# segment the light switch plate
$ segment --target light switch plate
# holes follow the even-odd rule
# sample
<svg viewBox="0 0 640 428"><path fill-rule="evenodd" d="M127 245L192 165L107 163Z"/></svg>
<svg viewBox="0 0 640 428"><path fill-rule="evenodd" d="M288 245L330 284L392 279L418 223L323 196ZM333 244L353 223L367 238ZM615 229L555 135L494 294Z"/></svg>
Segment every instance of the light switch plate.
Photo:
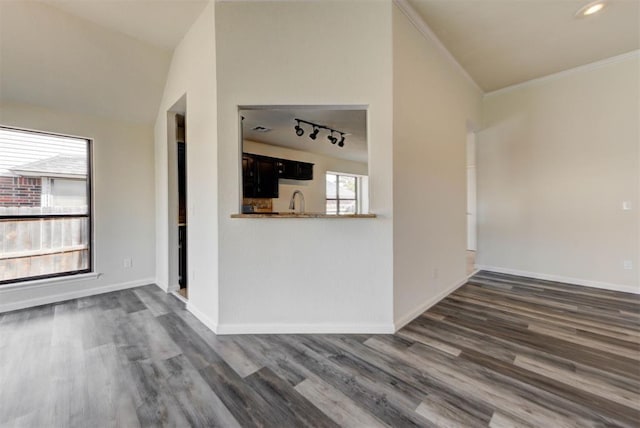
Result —
<svg viewBox="0 0 640 428"><path fill-rule="evenodd" d="M623 201L622 204L622 209L626 211L627 210L631 210L632 208L632 206L631 201Z"/></svg>

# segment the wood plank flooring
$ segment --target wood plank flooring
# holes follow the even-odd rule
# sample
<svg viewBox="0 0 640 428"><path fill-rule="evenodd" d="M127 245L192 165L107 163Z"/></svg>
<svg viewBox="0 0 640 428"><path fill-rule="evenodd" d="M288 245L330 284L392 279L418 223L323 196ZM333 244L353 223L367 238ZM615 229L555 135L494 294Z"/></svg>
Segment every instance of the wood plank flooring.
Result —
<svg viewBox="0 0 640 428"><path fill-rule="evenodd" d="M0 427L153 427L157 426L196 427L417 427L639 427L640 419L640 296L483 272L479 272L468 283L394 335L264 335L216 336L185 310L183 303L153 285L29 309L0 314Z"/></svg>

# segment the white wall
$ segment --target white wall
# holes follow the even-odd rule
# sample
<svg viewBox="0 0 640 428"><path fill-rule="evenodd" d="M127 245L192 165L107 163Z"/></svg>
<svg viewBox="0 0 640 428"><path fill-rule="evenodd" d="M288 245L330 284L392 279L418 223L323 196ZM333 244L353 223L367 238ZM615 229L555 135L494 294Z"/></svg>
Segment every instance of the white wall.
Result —
<svg viewBox="0 0 640 428"><path fill-rule="evenodd" d="M150 126L128 123L69 113L21 104L3 103L0 107L0 124L31 129L84 137L93 139L94 259L95 272L101 273L98 279L64 280L33 288L25 283L0 288L0 311L9 310L57 301L154 282L154 257L153 135ZM133 258L133 267L126 270L123 266L123 258Z"/></svg>
<svg viewBox="0 0 640 428"><path fill-rule="evenodd" d="M469 130L467 134L466 151L467 179L467 200L466 204L467 226L467 250L474 251L477 249L477 203L476 166L476 137L475 132Z"/></svg>
<svg viewBox="0 0 640 428"><path fill-rule="evenodd" d="M618 62L583 69L486 96L483 103L484 123L477 147L479 232L478 264L490 268L590 285L639 292L639 210L640 174L639 170L640 62L638 53ZM632 260L634 270L623 270L623 260ZM633 210L622 211L623 200L631 201Z"/></svg>
<svg viewBox="0 0 640 428"><path fill-rule="evenodd" d="M188 205L188 260L189 308L209 326L215 328L218 316L218 232L217 228L218 202L217 140L215 22L215 7L212 1L204 10L174 52L161 104L159 108L155 126L156 204L156 268L158 285L167 290L170 285L169 280L169 230L173 230L175 219L168 217L169 209L173 212L177 207L169 203L168 191L169 185L169 150L175 150L175 145L168 142L168 132L174 128L167 123L167 111L186 94L187 183Z"/></svg>
<svg viewBox="0 0 640 428"><path fill-rule="evenodd" d="M216 5L218 75L220 278L220 332L392 331L392 184L391 109L392 100L391 5L387 1L283 2L223 2ZM368 105L369 166L371 195L370 210L380 216L376 219L231 219L230 215L239 211L240 153L238 105Z"/></svg>
<svg viewBox="0 0 640 428"><path fill-rule="evenodd" d="M395 4L393 10L393 135L394 279L394 319L397 326L401 326L442 298L465 279L466 221L466 142L468 121L479 123L481 92L438 49L433 41L425 38Z"/></svg>
<svg viewBox="0 0 640 428"><path fill-rule="evenodd" d="M313 180L290 180L280 179L279 184L279 198L273 198L273 211L280 212L288 212L290 199L296 189L302 191L305 199L305 212L324 213L326 209L326 175L327 171L361 175L367 175L367 164L321 155L306 151L297 150L245 140L243 146L243 152L279 158L313 163Z"/></svg>

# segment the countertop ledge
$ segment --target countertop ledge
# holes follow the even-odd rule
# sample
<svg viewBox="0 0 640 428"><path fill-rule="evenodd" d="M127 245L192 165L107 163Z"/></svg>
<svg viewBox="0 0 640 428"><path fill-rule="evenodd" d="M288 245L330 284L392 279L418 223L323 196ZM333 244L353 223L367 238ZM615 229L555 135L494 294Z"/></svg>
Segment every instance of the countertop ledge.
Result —
<svg viewBox="0 0 640 428"><path fill-rule="evenodd" d="M332 218L330 219L339 218L377 218L376 214L361 214L339 215L334 215L322 213L250 213L252 214L245 213L240 214L232 214L230 218L253 218L251 219L260 218Z"/></svg>

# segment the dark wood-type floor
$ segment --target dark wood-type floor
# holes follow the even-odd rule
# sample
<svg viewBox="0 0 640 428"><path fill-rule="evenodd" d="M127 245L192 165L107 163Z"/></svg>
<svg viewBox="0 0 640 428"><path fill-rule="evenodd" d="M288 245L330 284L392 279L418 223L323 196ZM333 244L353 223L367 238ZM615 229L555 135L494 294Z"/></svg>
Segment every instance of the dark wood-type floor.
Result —
<svg viewBox="0 0 640 428"><path fill-rule="evenodd" d="M394 335L309 335L215 336L185 310L183 304L153 285L0 315L0 426L57 427L215 426L324 427L490 426L495 427L528 426L547 427L640 426L639 296L481 272L460 289Z"/></svg>

